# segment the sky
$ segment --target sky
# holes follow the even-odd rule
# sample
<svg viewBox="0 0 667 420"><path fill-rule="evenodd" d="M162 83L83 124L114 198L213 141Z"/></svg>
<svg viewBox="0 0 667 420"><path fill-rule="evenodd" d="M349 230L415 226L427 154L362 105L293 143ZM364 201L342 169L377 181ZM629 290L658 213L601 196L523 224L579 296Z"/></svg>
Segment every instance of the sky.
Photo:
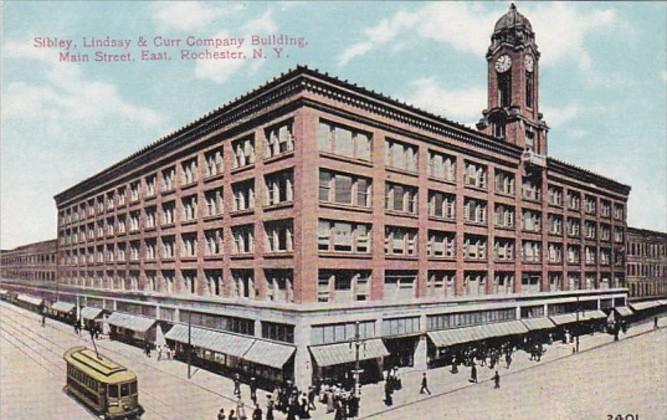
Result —
<svg viewBox="0 0 667 420"><path fill-rule="evenodd" d="M509 8L509 2L316 2L5 2L2 12L2 69L0 161L0 247L5 248L56 237L56 210L53 196L298 64L307 65L473 127L486 104L486 53L495 21ZM632 186L628 208L629 225L667 231L667 2L520 3L517 7L531 20L540 52L540 107L549 126L549 155ZM284 46L279 58L271 46L250 46L253 36L265 37L273 35L304 39L303 45ZM245 54L247 59L183 59L182 53L201 52L205 50ZM244 40L244 44L218 48L186 44L234 38ZM108 46L88 47L92 39L103 40L130 40L129 49ZM135 61L94 61L96 51L130 59ZM142 52L168 55L171 60L143 61ZM73 56L89 55L89 62L71 62ZM157 45L158 40L179 40L179 45ZM47 36L57 47L38 47ZM252 56L261 47L261 56Z"/></svg>

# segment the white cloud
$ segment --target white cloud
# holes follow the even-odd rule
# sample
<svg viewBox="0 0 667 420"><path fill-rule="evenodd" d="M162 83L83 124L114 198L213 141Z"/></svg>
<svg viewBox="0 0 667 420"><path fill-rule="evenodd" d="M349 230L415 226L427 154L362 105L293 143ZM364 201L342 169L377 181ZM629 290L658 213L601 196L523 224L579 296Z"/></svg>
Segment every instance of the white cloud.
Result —
<svg viewBox="0 0 667 420"><path fill-rule="evenodd" d="M546 120L550 127L552 128L564 125L566 123L578 117L581 113L579 105L575 103L571 103L561 107L555 107L543 106L542 109Z"/></svg>
<svg viewBox="0 0 667 420"><path fill-rule="evenodd" d="M185 32L186 31L200 30L208 25L220 17L234 14L244 9L243 3L229 2L218 3L215 7L208 3L198 2L157 2L153 3L154 17L159 29L164 31L173 30Z"/></svg>
<svg viewBox="0 0 667 420"><path fill-rule="evenodd" d="M229 80L232 76L248 66L251 71L255 71L267 60L251 59L253 52L253 47L250 42L251 35L264 35L274 33L278 31L278 27L274 20L271 12L267 11L261 17L248 21L241 29L241 34L238 36L245 38L245 42L237 51L244 53L247 59L213 60L199 60L195 66L195 77L202 79L207 79L219 83L224 83ZM230 34L225 31L221 31L213 36L219 38L229 38Z"/></svg>
<svg viewBox="0 0 667 420"><path fill-rule="evenodd" d="M338 57L338 65L345 65L353 59L395 40L413 34L421 38L449 45L459 51L480 55L484 54L489 45L493 25L505 10L488 10L477 3L451 2L429 4L413 12L401 11L369 28L365 29L361 40L342 51ZM585 39L591 33L599 30L616 28L619 18L613 10L607 9L590 12L582 12L573 4L549 3L545 5L530 6L526 10L520 9L530 20L536 33L537 42L542 54L542 64L549 65L568 59L574 60L582 71L587 72L594 79L590 55L585 45Z"/></svg>
<svg viewBox="0 0 667 420"><path fill-rule="evenodd" d="M418 107L429 111L435 114L444 116L471 125L478 121L481 115L481 111L485 106L487 98L487 94L486 89L479 87L474 87L452 90L445 89L433 78L422 78L410 82L409 86L412 90L410 94L406 97L406 100Z"/></svg>

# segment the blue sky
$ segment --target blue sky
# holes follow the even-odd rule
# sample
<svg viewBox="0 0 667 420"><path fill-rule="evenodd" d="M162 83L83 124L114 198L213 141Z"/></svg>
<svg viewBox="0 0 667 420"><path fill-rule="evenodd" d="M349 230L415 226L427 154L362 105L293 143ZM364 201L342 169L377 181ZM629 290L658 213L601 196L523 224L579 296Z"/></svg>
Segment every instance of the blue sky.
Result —
<svg viewBox="0 0 667 420"><path fill-rule="evenodd" d="M486 103L486 63L484 57L494 23L507 9L510 3L328 2L309 3L214 2L210 3L90 2L6 2L4 6L2 52L2 141L0 145L0 246L7 248L56 236L55 194L271 78L301 63L314 67L466 124L476 123ZM628 219L631 226L667 230L667 70L667 4L663 2L610 3L519 3L519 10L531 20L541 53L540 107L550 127L549 155L632 185ZM247 37L254 34L300 36L309 42L304 48L291 48L287 57L260 60L180 61L117 63L58 63L58 50L34 48L34 37L57 37L80 42L83 37L132 39L131 54L138 58L139 51L133 44L140 37Z"/></svg>

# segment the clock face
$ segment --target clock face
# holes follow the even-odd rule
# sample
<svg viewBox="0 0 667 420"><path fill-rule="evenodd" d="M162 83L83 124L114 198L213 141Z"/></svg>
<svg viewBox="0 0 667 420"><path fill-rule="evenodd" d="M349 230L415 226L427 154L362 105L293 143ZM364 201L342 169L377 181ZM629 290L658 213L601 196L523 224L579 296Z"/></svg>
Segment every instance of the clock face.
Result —
<svg viewBox="0 0 667 420"><path fill-rule="evenodd" d="M534 60L532 56L532 55L529 54L524 57L524 64L527 72L533 72L534 66Z"/></svg>
<svg viewBox="0 0 667 420"><path fill-rule="evenodd" d="M505 55L500 56L497 60L495 64L495 68L499 73L503 73L510 69L511 65L511 59L509 55L505 54Z"/></svg>

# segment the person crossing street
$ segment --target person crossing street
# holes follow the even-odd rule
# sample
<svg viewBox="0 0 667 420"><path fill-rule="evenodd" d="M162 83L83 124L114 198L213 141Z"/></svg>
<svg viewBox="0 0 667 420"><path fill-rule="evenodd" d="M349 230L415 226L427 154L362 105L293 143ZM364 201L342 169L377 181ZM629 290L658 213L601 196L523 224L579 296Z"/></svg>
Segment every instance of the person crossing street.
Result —
<svg viewBox="0 0 667 420"><path fill-rule="evenodd" d="M422 376L421 383L421 387L419 392L420 394L427 393L429 394L427 395L431 395L431 392L429 388L428 389L428 384L427 375L425 371Z"/></svg>

